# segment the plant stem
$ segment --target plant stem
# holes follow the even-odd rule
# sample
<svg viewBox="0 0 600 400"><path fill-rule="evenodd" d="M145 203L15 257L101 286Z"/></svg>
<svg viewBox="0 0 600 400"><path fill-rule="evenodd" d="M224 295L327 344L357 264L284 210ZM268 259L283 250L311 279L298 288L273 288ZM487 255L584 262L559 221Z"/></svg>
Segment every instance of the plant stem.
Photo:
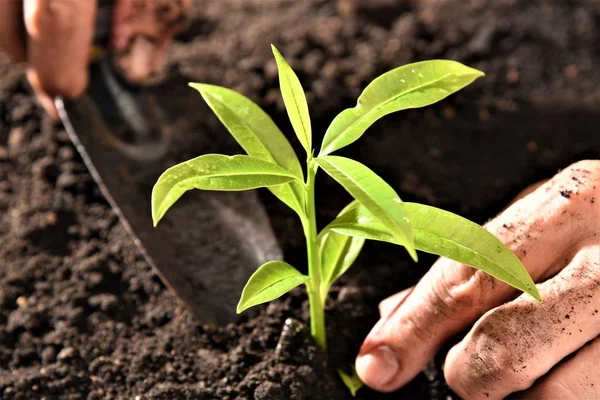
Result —
<svg viewBox="0 0 600 400"><path fill-rule="evenodd" d="M324 303L321 297L318 289L313 289L312 284L308 288L310 315L311 334L319 346L324 350L326 349L327 345L325 322Z"/></svg>
<svg viewBox="0 0 600 400"><path fill-rule="evenodd" d="M314 198L315 186L315 178L317 169L311 155L307 160L306 204L306 217L303 221L304 233L306 238L307 248L308 269L310 278L309 282L307 286L309 300L310 314L311 333L317 343L322 349L326 349L326 333L325 324L324 301L320 293L321 278L319 248L317 241L317 234L315 204Z"/></svg>

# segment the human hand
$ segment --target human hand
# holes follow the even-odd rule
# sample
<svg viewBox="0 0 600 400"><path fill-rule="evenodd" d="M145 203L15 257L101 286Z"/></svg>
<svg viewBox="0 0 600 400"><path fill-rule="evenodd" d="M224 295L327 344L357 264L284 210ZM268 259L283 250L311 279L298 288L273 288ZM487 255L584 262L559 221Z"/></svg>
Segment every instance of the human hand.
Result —
<svg viewBox="0 0 600 400"><path fill-rule="evenodd" d="M88 71L97 7L97 0L3 0L0 16L0 48L16 61L26 63L28 79L43 107L53 116L57 115L53 103L53 97L58 95L70 98L78 97L87 87ZM191 7L191 0L116 0L113 12L110 49L117 68L129 80L139 83L144 81L156 68L170 41L171 36L183 27Z"/></svg>
<svg viewBox="0 0 600 400"><path fill-rule="evenodd" d="M404 385L417 375L434 356L444 341L470 326L470 332L448 352L444 366L444 374L449 385L461 397L469 399L499 399L518 391L527 390L523 397L530 399L565 399L596 398L600 389L600 246L600 160L577 162L532 192L516 202L487 224L486 228L504 242L521 260L538 286L544 302L540 304L524 293L518 296L516 290L480 271L441 257L418 284L383 301L380 305L381 320L377 323L363 343L356 364L358 374L368 386L381 391L392 391Z"/></svg>

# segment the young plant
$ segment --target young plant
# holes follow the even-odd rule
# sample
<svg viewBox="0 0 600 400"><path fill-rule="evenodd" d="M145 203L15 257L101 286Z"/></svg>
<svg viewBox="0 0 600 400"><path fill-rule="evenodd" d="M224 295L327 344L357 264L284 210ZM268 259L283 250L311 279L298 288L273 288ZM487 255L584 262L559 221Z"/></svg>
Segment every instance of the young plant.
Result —
<svg viewBox="0 0 600 400"><path fill-rule="evenodd" d="M227 88L199 83L191 83L248 155L227 156L214 154L204 155L171 167L161 175L153 189L152 198L152 215L155 226L168 210L186 191L191 189L236 191L265 187L299 215L306 239L308 275L303 274L287 262L275 260L260 266L249 279L242 293L237 309L238 314L253 306L273 300L303 283L306 287L309 301L311 334L322 349L326 348L326 336L324 306L328 292L334 282L348 270L360 252L366 239L385 241L405 247L412 258L417 261L417 250L440 255L479 269L540 300L540 296L531 278L517 257L494 236L478 225L452 213L421 204L403 202L393 188L366 166L355 160L330 154L359 139L374 122L392 112L430 105L463 88L485 74L454 61L444 60L425 61L402 66L380 76L365 88L355 107L344 110L334 119L325 134L319 154L315 158L308 106L300 81L274 45L273 52L278 66L281 91L287 112L294 130L306 153L306 175L290 143L266 113L248 98ZM332 222L319 232L315 217L315 176L320 168L347 190L354 199Z"/></svg>

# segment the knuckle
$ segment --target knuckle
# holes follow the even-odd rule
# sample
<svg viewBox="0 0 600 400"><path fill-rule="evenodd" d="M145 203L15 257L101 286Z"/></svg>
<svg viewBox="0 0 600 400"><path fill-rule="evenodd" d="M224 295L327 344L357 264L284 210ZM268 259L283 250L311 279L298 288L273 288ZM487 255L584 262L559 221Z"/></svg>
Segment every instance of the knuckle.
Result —
<svg viewBox="0 0 600 400"><path fill-rule="evenodd" d="M426 279L420 283L420 292L423 296L420 300L421 308L419 313L412 312L404 315L404 322L414 337L425 343L429 343L433 339L448 335L448 330L460 329L467 322L471 322L488 309L496 305L499 300L494 297L494 290L499 283L495 279L481 271L444 258L441 258L432 268Z"/></svg>
<svg viewBox="0 0 600 400"><path fill-rule="evenodd" d="M459 316L464 319L466 312L473 315L480 314L484 307L488 308L493 301L491 295L497 283L491 276L479 270L463 265L454 261L452 267L442 266L438 279L431 282L430 301L432 307L437 307L445 317Z"/></svg>
<svg viewBox="0 0 600 400"><path fill-rule="evenodd" d="M451 388L464 398L490 397L490 394L494 393L499 384L502 384L506 379L506 369L501 367L502 357L501 355L490 352L473 353L469 352L464 363L453 368L446 367L444 372L447 383Z"/></svg>
<svg viewBox="0 0 600 400"><path fill-rule="evenodd" d="M464 385L471 385L482 390L493 391L498 388L510 392L527 389L531 386L540 373L536 367L539 350L539 344L535 337L530 337L532 330L522 329L523 323L516 315L524 315L526 319L528 314L527 309L514 308L507 306L502 306L487 313L474 329L466 348L465 377L460 383Z"/></svg>
<svg viewBox="0 0 600 400"><path fill-rule="evenodd" d="M574 205L578 205L582 203L588 204L591 196L597 196L600 192L600 160L584 160L573 164L559 174L555 185L561 196L569 200L569 204Z"/></svg>
<svg viewBox="0 0 600 400"><path fill-rule="evenodd" d="M571 245L588 238L591 233L597 234L600 229L598 221L600 217L600 208L598 204L600 200L600 160L584 160L571 165L553 178L545 192L554 197L553 203L552 217L548 221L555 226L573 232L570 236Z"/></svg>
<svg viewBox="0 0 600 400"><path fill-rule="evenodd" d="M514 356L500 346L498 342L493 340L478 340L470 345L480 348L476 351L467 349L466 360L459 366L455 366L453 370L448 367L445 371L445 379L450 387L465 398L501 397L493 394L499 392L512 392L527 388L530 384L518 366Z"/></svg>

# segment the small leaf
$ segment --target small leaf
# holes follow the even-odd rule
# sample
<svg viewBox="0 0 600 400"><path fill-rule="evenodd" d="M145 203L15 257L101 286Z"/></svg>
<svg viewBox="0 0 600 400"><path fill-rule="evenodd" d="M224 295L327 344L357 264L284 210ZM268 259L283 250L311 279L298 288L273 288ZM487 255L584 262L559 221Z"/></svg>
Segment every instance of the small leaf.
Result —
<svg viewBox="0 0 600 400"><path fill-rule="evenodd" d="M356 161L347 158L336 156L323 156L315 159L318 164L333 178L349 192L352 196L375 216L394 236L396 240L404 246L415 261L417 257L414 245L413 230L409 216L399 196L384 180L367 167Z"/></svg>
<svg viewBox="0 0 600 400"><path fill-rule="evenodd" d="M256 104L252 100L233 90L218 86L199 83L190 83L191 87L198 90L206 102L234 138L246 152L250 156L277 164L297 176L300 180L304 179L301 165L292 147L287 139L268 115ZM299 214L304 214L304 192L299 184L295 182L268 188L273 194Z"/></svg>
<svg viewBox="0 0 600 400"><path fill-rule="evenodd" d="M311 154L312 150L312 140L311 125L307 102L304 91L298 78L292 69L284 58L273 44L272 49L278 67L279 75L280 87L284 103L293 128L307 154Z"/></svg>
<svg viewBox="0 0 600 400"><path fill-rule="evenodd" d="M159 178L152 191L152 218L155 226L174 203L187 191L193 189L224 191L238 191L278 185L290 182L299 179L287 170L272 163L244 155L228 156L216 154L207 154L176 165L166 170Z"/></svg>
<svg viewBox="0 0 600 400"><path fill-rule="evenodd" d="M320 248L322 285L322 297L325 297L331 285L351 267L362 249L365 239L361 237L354 237L330 231L323 235L320 244Z"/></svg>
<svg viewBox="0 0 600 400"><path fill-rule="evenodd" d="M356 370L353 366L351 371L353 371L352 375L347 374L342 369L338 370L338 373L344 383L351 393L352 396L355 397L358 390L364 386L364 383L360 379L357 374Z"/></svg>
<svg viewBox="0 0 600 400"><path fill-rule="evenodd" d="M238 314L253 306L268 302L279 297L308 280L308 276L302 274L289 264L282 261L269 261L258 268L249 279L243 290L237 309Z"/></svg>
<svg viewBox="0 0 600 400"><path fill-rule="evenodd" d="M455 214L433 207L415 203L404 203L407 211L411 218L415 237L415 246L418 250L442 256L467 265L477 268L541 301L541 297L529 274L516 255L492 234L477 224ZM400 244L387 228L380 223L368 210L355 201L345 209L345 213L341 215L325 228L343 234L362 237L367 239L383 241Z"/></svg>
<svg viewBox="0 0 600 400"><path fill-rule="evenodd" d="M482 72L454 61L446 60L430 60L402 66L383 74L370 83L361 94L355 107L344 110L334 119L326 132L319 156L327 155L354 142L377 120L390 113L406 109L423 107L439 101L468 85L478 78L484 75Z"/></svg>
<svg viewBox="0 0 600 400"><path fill-rule="evenodd" d="M251 100L243 95L233 90L223 87L199 83L190 83L191 87L199 91L205 101L239 144L250 156L274 163L286 169L303 181L303 174L301 165L292 147L287 139L267 113Z"/></svg>

